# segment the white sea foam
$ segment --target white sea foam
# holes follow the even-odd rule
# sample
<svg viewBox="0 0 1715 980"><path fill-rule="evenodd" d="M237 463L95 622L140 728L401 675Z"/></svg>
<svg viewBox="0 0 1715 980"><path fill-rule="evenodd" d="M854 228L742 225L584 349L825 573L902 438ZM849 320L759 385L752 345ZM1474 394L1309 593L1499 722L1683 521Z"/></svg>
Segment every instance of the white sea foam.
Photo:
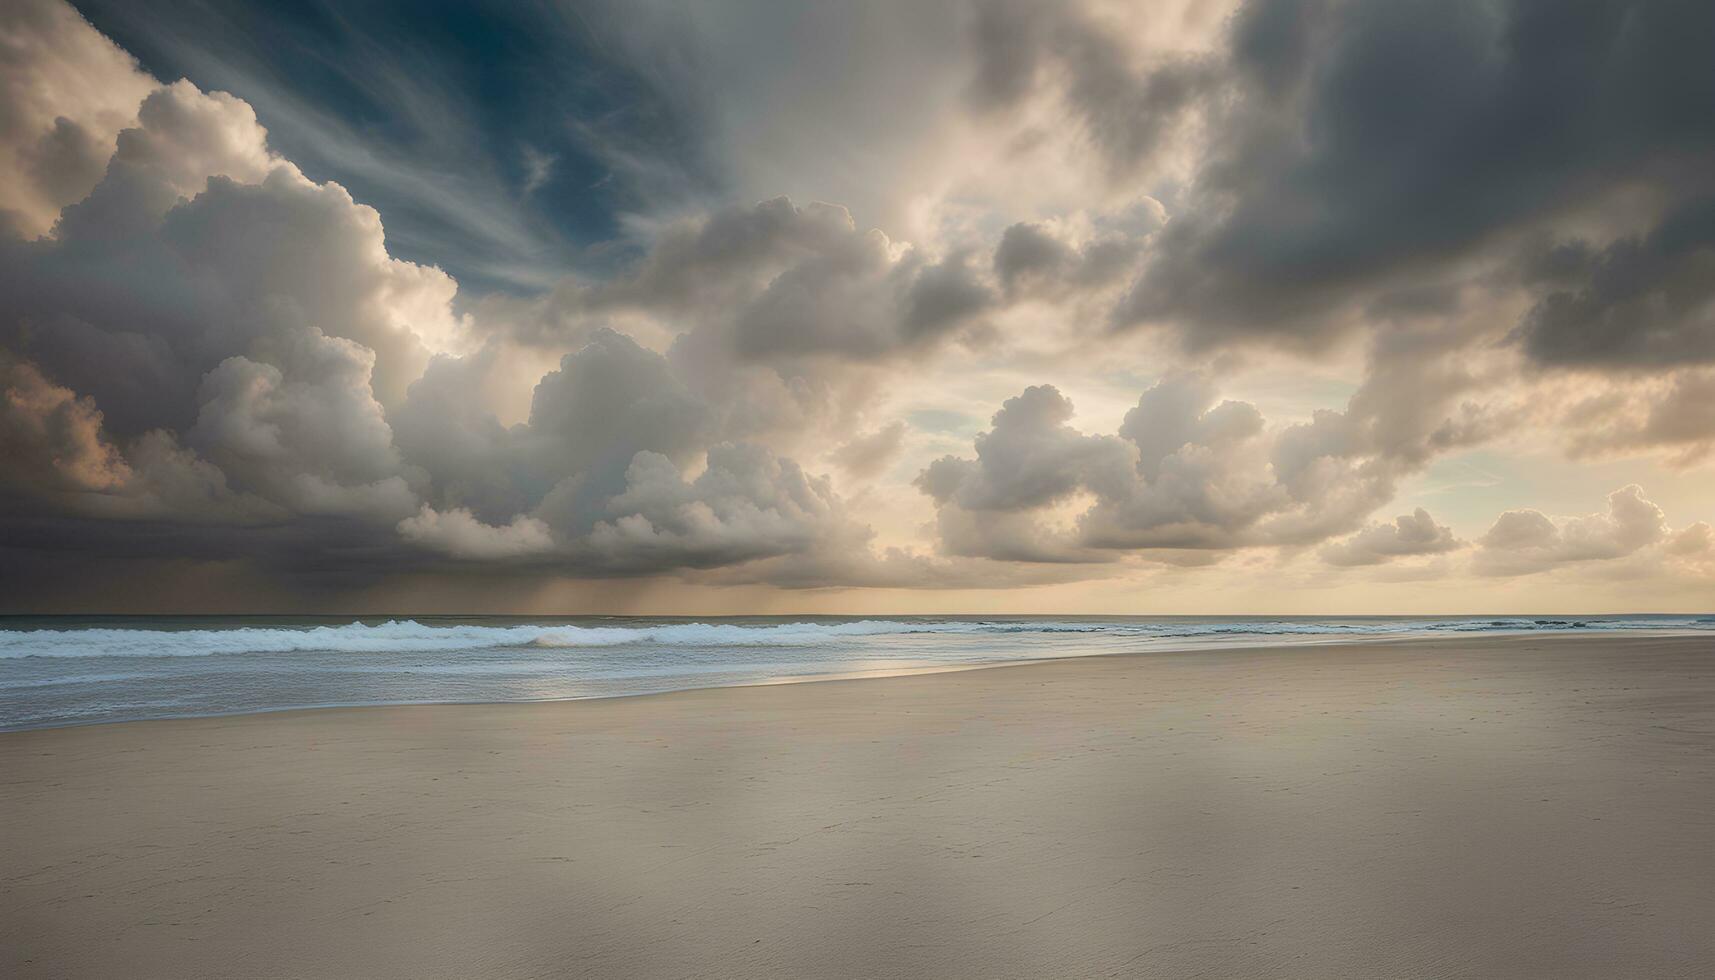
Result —
<svg viewBox="0 0 1715 980"><path fill-rule="evenodd" d="M69 724L339 705L535 700L633 695L711 686L769 683L819 676L878 673L1129 652L1178 652L1249 646L1312 645L1356 640L1547 631L1715 631L1711 617L1659 617L1402 619L1001 619L735 620L708 622L645 619L372 621L325 625L256 620L0 620L0 730Z"/></svg>
<svg viewBox="0 0 1715 980"><path fill-rule="evenodd" d="M1488 619L1359 621L1253 620L1060 621L876 620L750 624L683 622L618 626L560 624L488 625L427 625L411 620L324 626L161 629L107 628L0 630L0 659L39 657L188 657L305 652L364 654L452 652L509 648L568 649L631 646L718 648L755 647L813 647L861 642L865 638L920 634L984 635L1075 634L1123 638L1378 636L1464 632L1511 632L1544 630L1715 629L1708 617L1586 620L1505 618Z"/></svg>

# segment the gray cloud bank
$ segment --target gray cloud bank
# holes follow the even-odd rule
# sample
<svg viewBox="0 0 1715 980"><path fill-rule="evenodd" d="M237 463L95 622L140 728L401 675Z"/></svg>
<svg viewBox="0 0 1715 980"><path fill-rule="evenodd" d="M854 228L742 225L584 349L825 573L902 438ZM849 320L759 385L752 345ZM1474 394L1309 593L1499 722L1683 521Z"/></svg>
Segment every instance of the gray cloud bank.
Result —
<svg viewBox="0 0 1715 980"><path fill-rule="evenodd" d="M1043 98L1070 112L1069 141L1094 153L1120 204L1060 217L995 210L915 245L866 227L842 206L774 199L651 218L643 257L600 280L569 279L538 297L463 297L445 272L390 256L379 214L274 153L252 107L229 95L151 79L61 2L26 0L0 14L0 489L4 561L15 576L109 558L251 562L293 577L491 568L581 577L685 575L795 587L1020 585L1088 576L1117 561L1201 565L1242 549L1315 550L1329 566L1352 568L1465 554L1480 574L1513 575L1646 553L1703 563L1711 546L1705 524L1676 531L1635 486L1612 495L1608 514L1557 522L1535 511L1508 512L1472 547L1423 509L1378 524L1373 517L1435 459L1515 430L1522 411L1496 397L1485 351L1519 358L1521 378L1582 371L1616 387L1565 416L1575 453L1671 449L1689 466L1715 441L1707 361L1715 356L1714 75L1706 69L1715 16L1706 4L1351 3L1262 0L1241 7L1214 52L1146 57L1079 5L978 4L968 11L963 115L975 132ZM1343 408L1272 422L1252 403L1222 398L1219 371L1168 361L1113 433L1082 432L1062 391L1039 383L1006 400L968 449L923 464L914 482L934 511L932 540L916 548L883 547L849 492L894 472L914 431L873 407L887 382L1031 341L1006 332L1042 310L1067 323L1092 366L1115 329L1153 324L1188 350L1316 349L1357 333L1368 353L1367 376ZM1183 186L1152 177L1174 155L1196 161Z"/></svg>

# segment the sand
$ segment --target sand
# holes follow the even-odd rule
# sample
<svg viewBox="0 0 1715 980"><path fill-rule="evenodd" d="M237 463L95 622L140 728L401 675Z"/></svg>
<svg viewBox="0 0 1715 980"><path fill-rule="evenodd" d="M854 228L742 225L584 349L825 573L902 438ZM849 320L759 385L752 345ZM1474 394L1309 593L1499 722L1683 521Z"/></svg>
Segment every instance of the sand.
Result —
<svg viewBox="0 0 1715 980"><path fill-rule="evenodd" d="M360 708L0 734L0 974L9 977L1111 977L1709 977L1715 965L1715 644L1710 639L1549 637L1110 657L959 672L553 704Z"/></svg>

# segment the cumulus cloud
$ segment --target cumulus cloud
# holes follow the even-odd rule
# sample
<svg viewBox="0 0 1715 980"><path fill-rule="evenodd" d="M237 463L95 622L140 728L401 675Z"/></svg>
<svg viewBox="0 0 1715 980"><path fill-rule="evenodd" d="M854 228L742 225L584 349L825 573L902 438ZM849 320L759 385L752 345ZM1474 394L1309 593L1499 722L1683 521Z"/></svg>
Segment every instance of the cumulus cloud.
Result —
<svg viewBox="0 0 1715 980"><path fill-rule="evenodd" d="M555 543L548 525L534 518L519 516L506 525L498 526L482 523L466 508L454 508L441 512L423 504L418 514L399 522L397 529L406 540L457 558L480 560L495 560L542 554L554 549Z"/></svg>
<svg viewBox="0 0 1715 980"><path fill-rule="evenodd" d="M91 28L71 5L55 0L15 0L0 10L0 232L8 225L25 238L47 234L63 207L84 198L101 178L120 131L133 125L140 103L155 84L125 52Z"/></svg>
<svg viewBox="0 0 1715 980"><path fill-rule="evenodd" d="M801 200L715 197L628 216L627 238L591 251L588 269L535 296L470 295L438 268L394 258L379 214L277 154L250 103L182 81L160 85L62 3L26 0L0 13L0 485L9 560L26 551L249 560L294 574L359 578L480 564L567 576L665 575L800 587L1030 585L1122 572L1131 558L1196 566L1254 547L1356 567L1452 552L1464 544L1424 510L1376 523L1403 479L1447 455L1509 437L1553 415L1579 454L1648 451L1693 464L1715 444L1709 353L1710 90L1690 67L1703 12L1613 2L1550 18L1509 0L1389 6L1254 1L1230 20L1191 5L1162 20L1206 22L1189 38L1099 3L914 6L913 75L875 88L892 93L935 80L909 114L921 154L894 142L851 152L897 117L890 106L782 135L763 125L742 160L791 143L798 162L852 169L899 199L869 212L815 202L816 180L786 182ZM1699 573L1712 562L1706 524L1675 531L1631 487L1587 519L1510 511L1473 548L1473 569L1503 575L1640 555ZM1280 369L1278 342L1329 352L1307 385L1338 386L1344 406L1269 389L1223 399L1236 376ZM1134 392L1140 364L1160 377L1110 431L1081 429L1055 375L1069 392ZM1112 327L1158 322L1192 346L1232 346L1212 359ZM574 162L536 160L519 182L541 198ZM977 418L1000 403L986 432L916 423L938 412ZM821 460L863 490L850 501L802 460ZM881 43L897 26L828 13ZM877 214L909 216L910 241L871 226ZM950 165L977 151L991 175ZM737 31L736 26L696 21L692 35ZM792 105L851 104L810 91ZM1363 355L1364 375L1326 381Z"/></svg>
<svg viewBox="0 0 1715 980"><path fill-rule="evenodd" d="M175 436L161 429L145 434L123 452L105 428L103 416L93 400L47 378L35 365L17 361L0 352L0 455L7 461L0 489L25 495L13 501L14 514L27 520L40 513L115 519L175 518L192 523L222 522L244 524L280 517L282 512L263 498L234 491L219 468L182 447Z"/></svg>
<svg viewBox="0 0 1715 980"><path fill-rule="evenodd" d="M0 450L7 460L6 474L9 481L40 481L76 490L102 491L124 485L133 477L128 464L102 431L102 416L92 400L49 381L34 365L0 361Z"/></svg>
<svg viewBox="0 0 1715 980"><path fill-rule="evenodd" d="M248 106L226 95L206 95L183 81L157 89L143 101L137 127L123 131L107 174L85 199L67 208L51 238L4 246L13 286L0 301L0 341L99 403L114 431L128 436L159 427L177 428L195 417L201 375L233 355L268 364L305 329L358 343L374 352L375 388L381 401L395 403L434 351L454 342L463 327L449 308L455 287L445 274L388 257L378 216L335 185L314 183L267 151L266 136Z"/></svg>
<svg viewBox="0 0 1715 980"><path fill-rule="evenodd" d="M397 401L433 351L455 342L464 326L449 308L455 286L442 273L389 258L378 216L335 185L314 183L272 152L251 108L238 99L181 82L152 88L134 108L134 123L118 133L102 177L83 197L64 208L48 237L0 243L10 287L0 299L0 346L52 384L59 407L52 412L39 398L25 407L38 419L58 418L62 443L75 433L85 450L78 468L91 493L39 495L27 506L127 521L258 524L302 518L345 517L391 524L418 510L420 475L395 448L382 400ZM155 533L140 524L110 530L112 536Z"/></svg>
<svg viewBox="0 0 1715 980"><path fill-rule="evenodd" d="M1107 486L1125 479L1125 472L1134 466L1134 451L1118 438L1084 435L1067 424L1073 415L1072 403L1051 385L1033 386L1006 402L993 417L991 429L975 438L975 459L946 456L931 463L917 478L917 486L937 503L937 523L943 548L956 555L1042 562L1097 560L1068 535L1042 526L1035 513L1064 502L1091 485Z"/></svg>
<svg viewBox="0 0 1715 980"><path fill-rule="evenodd" d="M1479 540L1475 564L1480 573L1499 575L1531 574L1567 564L1610 560L1625 557L1663 541L1669 533L1663 510L1644 497L1640 487L1633 484L1610 493L1607 512L1557 520L1531 509L1504 512Z"/></svg>
<svg viewBox="0 0 1715 980"><path fill-rule="evenodd" d="M596 329L537 384L526 422L503 427L478 392L500 352L470 342L471 324L451 311L455 285L443 273L389 257L378 216L333 184L316 184L273 153L249 105L180 81L140 95L133 125L119 133L103 178L63 211L50 238L4 244L10 289L3 301L7 368L4 445L43 493L104 497L105 504L77 503L78 512L130 519L281 521L336 517L395 527L406 543L464 558L498 560L555 552L570 569L668 570L806 550L827 527L847 528L828 488L786 461L716 444L715 411L680 380L666 358L613 331ZM901 277L895 312L898 329L932 331L969 310L955 262ZM844 221L833 251L873 242ZM699 465L703 473L684 483L679 468ZM39 76L58 69L50 63L25 66Z"/></svg>
<svg viewBox="0 0 1715 980"><path fill-rule="evenodd" d="M668 458L657 453L639 452L625 472L626 488L605 505L610 516L596 523L583 543L601 567L631 571L654 571L676 567L709 567L737 564L760 558L811 552L830 537L866 536L844 520L840 504L825 479L807 476L796 463L779 458L762 447L725 444L710 448L706 469L688 482Z"/></svg>
<svg viewBox="0 0 1715 980"><path fill-rule="evenodd" d="M1397 479L1435 455L1449 423L1425 425L1428 415L1401 426L1392 403L1361 389L1346 411L1318 411L1309 422L1270 428L1253 404L1217 400L1213 383L1198 375L1171 376L1145 392L1113 436L1087 435L1071 427L1072 404L1052 386L1033 387L1006 403L975 442L976 458L947 456L930 464L916 484L936 502L942 542L957 553L1042 561L1110 560L1115 552L1216 551L1259 546L1300 546L1356 530L1364 517L1392 497ZM1073 523L1055 529L1046 520L1054 506L1081 501Z"/></svg>
<svg viewBox="0 0 1715 980"><path fill-rule="evenodd" d="M919 486L934 499L976 511L1017 511L1041 507L1062 500L1115 465L1130 464L1128 449L1116 438L1083 435L1067 424L1073 414L1073 404L1050 384L1027 388L1020 395L1006 401L992 419L992 429L976 437L974 461L950 456L935 461L919 478Z"/></svg>
<svg viewBox="0 0 1715 980"><path fill-rule="evenodd" d="M309 331L297 337L288 349L278 352L285 368L240 357L227 358L204 376L199 391L199 413L185 441L229 475L239 486L302 514L363 514L383 521L396 520L417 507L416 497L401 474L402 461L392 442L392 434L369 384L374 353L355 343Z"/></svg>
<svg viewBox="0 0 1715 980"><path fill-rule="evenodd" d="M796 462L753 444L719 442L711 407L679 380L667 358L612 330L600 330L538 382L528 419L508 429L461 398L461 370L480 367L480 362L442 361L414 385L400 413L402 440L443 502L399 523L400 532L415 544L460 557L496 559L549 556L562 569L589 574L645 574L731 565L791 555L807 558L838 548L865 550L869 531L847 513L826 479L805 473Z"/></svg>
<svg viewBox="0 0 1715 980"><path fill-rule="evenodd" d="M1322 558L1330 564L1341 566L1360 566L1380 564L1397 558L1442 554L1464 546L1447 526L1438 524L1424 508L1417 508L1412 514L1399 516L1391 523L1371 523L1350 537L1330 544L1321 550Z"/></svg>

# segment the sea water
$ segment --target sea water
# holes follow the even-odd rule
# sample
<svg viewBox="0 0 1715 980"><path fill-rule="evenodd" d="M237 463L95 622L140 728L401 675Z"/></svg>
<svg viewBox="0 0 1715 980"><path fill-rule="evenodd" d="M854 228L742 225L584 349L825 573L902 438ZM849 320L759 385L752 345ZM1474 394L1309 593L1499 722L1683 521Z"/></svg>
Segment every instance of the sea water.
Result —
<svg viewBox="0 0 1715 980"><path fill-rule="evenodd" d="M869 618L801 617L704 619L588 617L556 618L477 617L349 618L219 617L0 617L0 730L114 721L373 704L524 701L636 695L692 688L752 684L1116 653L1329 643L1355 640L1539 632L1715 631L1715 616L1669 616L1400 618L1017 617L1013 618L933 617Z"/></svg>

